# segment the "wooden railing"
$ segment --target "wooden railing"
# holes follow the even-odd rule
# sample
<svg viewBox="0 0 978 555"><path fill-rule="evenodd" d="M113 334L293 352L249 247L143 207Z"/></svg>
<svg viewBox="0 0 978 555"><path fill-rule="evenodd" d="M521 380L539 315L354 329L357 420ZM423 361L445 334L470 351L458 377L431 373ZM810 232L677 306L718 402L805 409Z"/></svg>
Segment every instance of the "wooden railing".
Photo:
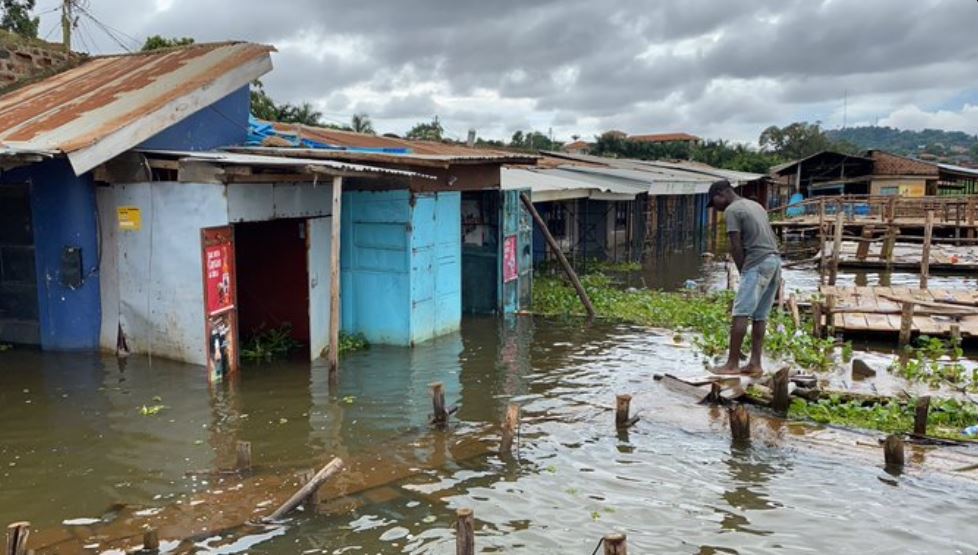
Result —
<svg viewBox="0 0 978 555"><path fill-rule="evenodd" d="M776 207L768 210L773 219L788 220L803 216L818 216L823 222L826 215L833 215L842 210L848 219L876 220L885 223L892 223L898 219L919 218L922 222L928 211L933 211L938 223L974 227L978 210L978 197L970 196L947 197L943 196L908 197L887 195L842 195L838 196L823 196L806 199L799 203ZM801 214L788 215L789 208L793 213L801 210Z"/></svg>

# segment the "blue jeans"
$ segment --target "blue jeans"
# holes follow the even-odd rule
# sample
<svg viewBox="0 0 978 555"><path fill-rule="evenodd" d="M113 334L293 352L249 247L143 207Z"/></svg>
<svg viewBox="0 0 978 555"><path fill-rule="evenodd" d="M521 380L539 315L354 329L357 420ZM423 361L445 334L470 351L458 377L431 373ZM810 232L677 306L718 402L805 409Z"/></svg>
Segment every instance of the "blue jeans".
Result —
<svg viewBox="0 0 978 555"><path fill-rule="evenodd" d="M773 254L765 258L759 263L743 272L738 290L733 305L733 316L749 317L755 321L766 321L768 317L781 281L781 261L779 255Z"/></svg>

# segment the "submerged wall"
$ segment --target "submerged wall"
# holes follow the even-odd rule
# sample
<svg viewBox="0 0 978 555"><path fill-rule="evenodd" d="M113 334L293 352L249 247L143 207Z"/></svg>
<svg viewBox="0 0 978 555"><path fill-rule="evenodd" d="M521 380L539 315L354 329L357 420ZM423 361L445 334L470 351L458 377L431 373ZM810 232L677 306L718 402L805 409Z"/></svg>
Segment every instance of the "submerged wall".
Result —
<svg viewBox="0 0 978 555"><path fill-rule="evenodd" d="M342 287L342 328L351 333L363 333L372 343L408 346L458 329L461 321L461 193L443 193L413 194L407 191L354 191L343 194L341 249Z"/></svg>

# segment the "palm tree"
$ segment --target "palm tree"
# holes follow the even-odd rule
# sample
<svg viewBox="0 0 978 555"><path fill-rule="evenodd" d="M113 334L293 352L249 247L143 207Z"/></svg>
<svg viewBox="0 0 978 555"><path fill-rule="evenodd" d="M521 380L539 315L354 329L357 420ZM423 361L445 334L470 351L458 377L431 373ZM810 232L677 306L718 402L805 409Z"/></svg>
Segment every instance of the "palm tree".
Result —
<svg viewBox="0 0 978 555"><path fill-rule="evenodd" d="M351 127L354 132L373 135L375 132L370 117L365 113L356 113L352 116L351 123Z"/></svg>
<svg viewBox="0 0 978 555"><path fill-rule="evenodd" d="M298 123L316 126L321 124L322 113L315 110L309 102L304 102L299 105L285 104L280 108L279 121L287 123Z"/></svg>

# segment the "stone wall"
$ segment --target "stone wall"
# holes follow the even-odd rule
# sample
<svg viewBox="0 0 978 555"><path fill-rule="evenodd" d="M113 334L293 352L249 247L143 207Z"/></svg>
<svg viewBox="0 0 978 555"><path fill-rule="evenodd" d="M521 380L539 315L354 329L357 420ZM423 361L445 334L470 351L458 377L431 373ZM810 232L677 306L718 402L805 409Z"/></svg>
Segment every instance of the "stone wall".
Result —
<svg viewBox="0 0 978 555"><path fill-rule="evenodd" d="M23 38L4 31L0 31L0 89L7 87L19 81L60 71L81 59L81 55L74 53L66 53L59 44Z"/></svg>

